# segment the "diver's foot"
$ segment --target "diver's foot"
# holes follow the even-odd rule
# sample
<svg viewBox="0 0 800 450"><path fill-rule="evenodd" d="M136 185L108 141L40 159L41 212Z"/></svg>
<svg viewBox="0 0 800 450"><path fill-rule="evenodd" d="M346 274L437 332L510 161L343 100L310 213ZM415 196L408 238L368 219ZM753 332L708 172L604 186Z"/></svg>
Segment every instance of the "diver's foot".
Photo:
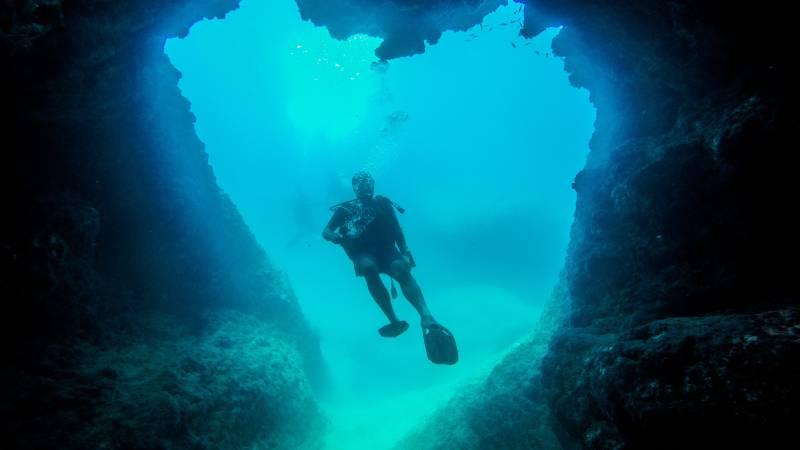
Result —
<svg viewBox="0 0 800 450"><path fill-rule="evenodd" d="M409 324L405 321L397 321L386 325L378 329L379 334L384 337L396 337L405 332L409 328Z"/></svg>
<svg viewBox="0 0 800 450"><path fill-rule="evenodd" d="M424 330L428 329L435 326L441 326L432 316L428 315L429 316L423 316L421 319L421 328Z"/></svg>

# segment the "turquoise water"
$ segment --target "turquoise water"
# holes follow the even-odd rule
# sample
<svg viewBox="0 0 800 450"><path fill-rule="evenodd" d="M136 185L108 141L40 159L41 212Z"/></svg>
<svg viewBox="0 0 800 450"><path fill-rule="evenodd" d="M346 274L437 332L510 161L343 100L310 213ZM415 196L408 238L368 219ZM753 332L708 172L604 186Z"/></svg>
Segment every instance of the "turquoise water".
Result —
<svg viewBox="0 0 800 450"><path fill-rule="evenodd" d="M323 29L302 21L292 0L245 0L240 8L221 20L199 22L185 39L168 40L165 51L183 75L179 88L192 103L198 136L204 141L220 185L231 197L270 258L288 277L307 317L320 336L322 351L332 374L331 390L321 400L330 418L329 448L388 448L464 383L479 377L503 352L529 332L554 284L564 259L575 199L570 183L585 161L595 116L586 92L570 86L561 60L551 55L550 42L559 30L550 29L531 41L518 37L519 24L498 25L517 18L515 6L502 7L469 32L448 32L424 54L377 64L373 52L381 40L363 35L337 42ZM408 210L400 219L418 266L414 271L433 313L458 338L461 360L456 366L433 366L426 359L415 311L400 297L394 302L398 315L412 324L410 331L395 339L382 339L375 330L386 322L341 249L321 239L320 233L330 216L329 205L352 198L350 175L365 168L376 178L376 192L388 196Z"/></svg>

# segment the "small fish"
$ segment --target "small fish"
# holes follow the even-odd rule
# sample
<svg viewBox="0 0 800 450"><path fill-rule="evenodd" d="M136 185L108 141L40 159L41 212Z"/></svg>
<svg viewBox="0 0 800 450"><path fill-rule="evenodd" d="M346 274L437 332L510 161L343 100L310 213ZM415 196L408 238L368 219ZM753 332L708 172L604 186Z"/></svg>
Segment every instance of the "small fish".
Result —
<svg viewBox="0 0 800 450"><path fill-rule="evenodd" d="M512 42L511 41L511 46L515 48L518 47Z"/></svg>
<svg viewBox="0 0 800 450"><path fill-rule="evenodd" d="M549 52L544 55L547 57L549 57Z"/></svg>
<svg viewBox="0 0 800 450"><path fill-rule="evenodd" d="M503 22L498 25L502 26L506 26L508 24L505 22Z"/></svg>
<svg viewBox="0 0 800 450"><path fill-rule="evenodd" d="M535 50L535 52L537 55L541 55L541 53L537 50Z"/></svg>
<svg viewBox="0 0 800 450"><path fill-rule="evenodd" d="M470 33L470 37L474 38L478 37L477 34L473 34L475 33L471 34Z"/></svg>

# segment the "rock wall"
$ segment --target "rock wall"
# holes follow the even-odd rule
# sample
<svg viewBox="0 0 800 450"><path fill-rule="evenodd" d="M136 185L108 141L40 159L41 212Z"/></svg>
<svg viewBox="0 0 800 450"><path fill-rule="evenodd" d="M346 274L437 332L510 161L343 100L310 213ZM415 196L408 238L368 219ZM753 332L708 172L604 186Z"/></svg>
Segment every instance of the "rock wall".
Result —
<svg viewBox="0 0 800 450"><path fill-rule="evenodd" d="M781 2L742 3L673 1L605 2L539 0L525 2L524 36L532 36L549 26L564 26L553 45L574 85L588 88L597 111L596 130L586 168L576 176L577 206L565 271L571 305L542 362L540 391L520 390L519 395L546 400L560 445L569 448L667 448L705 446L765 446L791 437L791 424L799 419L798 396L791 380L800 375L798 301L792 258L800 249L797 218L792 213L796 195L791 137L790 82L798 77L791 60L790 14ZM461 0L389 0L378 2L298 0L303 16L331 29L334 36L364 32L418 45L375 52L380 57L395 57L422 52L420 37L479 23L485 2ZM384 20L399 8L423 19L447 9L463 22L424 20L421 25L409 20L401 30ZM537 448L537 444L515 430L502 448ZM515 418L514 401L482 402L484 409L504 408ZM531 374L540 359L530 354ZM477 448L499 448L495 442Z"/></svg>
<svg viewBox="0 0 800 450"><path fill-rule="evenodd" d="M598 108L597 132L587 168L576 176L577 205L566 269L572 304L567 321L556 334L542 366L544 387L562 445L595 448L670 448L690 446L767 446L790 435L787 425L798 418L797 397L788 378L798 375L797 290L790 281L792 269L780 257L798 251L797 221L783 212L796 191L790 180L789 117L785 94L791 74L785 55L781 6L768 2L755 8L731 5L660 2L619 3L599 10L581 5L539 1L537 8L568 25L554 44L575 83L590 88Z"/></svg>
<svg viewBox="0 0 800 450"><path fill-rule="evenodd" d="M6 214L0 224L0 283L5 311L0 322L4 363L1 412L3 448L238 448L248 447L293 448L314 437L322 423L310 390L322 386L325 377L317 339L307 324L284 277L273 268L228 197L218 188L203 147L194 131L194 118L177 87L179 75L162 51L165 38L186 33L190 25L204 17L221 17L239 3L232 0L160 1L26 1L0 2L0 85L3 108L1 135L4 159L0 193Z"/></svg>

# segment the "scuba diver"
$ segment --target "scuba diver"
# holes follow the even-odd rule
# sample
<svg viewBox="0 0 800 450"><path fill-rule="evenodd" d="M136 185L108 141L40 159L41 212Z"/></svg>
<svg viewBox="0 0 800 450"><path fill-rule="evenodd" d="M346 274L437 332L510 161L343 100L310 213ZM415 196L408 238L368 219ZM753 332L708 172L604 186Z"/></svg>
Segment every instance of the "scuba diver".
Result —
<svg viewBox="0 0 800 450"><path fill-rule="evenodd" d="M374 180L368 172L360 171L352 177L352 187L357 198L330 207L334 214L321 234L323 238L335 244L341 245L354 265L356 275L364 277L370 294L390 322L377 330L382 337L397 337L409 328L408 322L398 319L390 300L397 297L394 280L399 283L404 296L419 313L428 358L436 364L454 364L459 359L456 344L451 332L436 321L428 308L420 288L410 271L416 266L395 212L395 208L402 214L403 209L384 196L374 195ZM392 281L391 296L380 277L381 273L389 275Z"/></svg>

